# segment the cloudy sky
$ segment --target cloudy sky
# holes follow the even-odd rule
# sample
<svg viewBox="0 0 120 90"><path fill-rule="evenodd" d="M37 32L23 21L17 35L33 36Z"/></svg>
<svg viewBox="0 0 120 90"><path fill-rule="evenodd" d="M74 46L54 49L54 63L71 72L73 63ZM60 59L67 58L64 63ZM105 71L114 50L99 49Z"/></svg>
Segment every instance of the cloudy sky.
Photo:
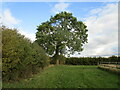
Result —
<svg viewBox="0 0 120 90"><path fill-rule="evenodd" d="M84 49L79 56L77 53L71 56L78 56L78 57L83 56L106 56L117 55L118 53L118 3L116 2L8 2L4 2L2 3L2 7L0 10L0 18L2 15L2 18L3 24L9 27L18 29L20 33L24 35L33 41L35 40L36 27L42 23L43 22L49 20L50 17L56 15L54 14L58 13L62 11L65 11L73 13L73 16L78 17L76 18L80 21L82 21L87 25L88 33L88 43L84 45Z"/></svg>

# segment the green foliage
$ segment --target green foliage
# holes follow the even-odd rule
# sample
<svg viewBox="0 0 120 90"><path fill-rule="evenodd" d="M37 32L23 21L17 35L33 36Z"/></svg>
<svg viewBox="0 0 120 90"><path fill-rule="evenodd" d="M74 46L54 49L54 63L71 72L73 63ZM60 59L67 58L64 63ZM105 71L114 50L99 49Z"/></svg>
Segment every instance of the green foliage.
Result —
<svg viewBox="0 0 120 90"><path fill-rule="evenodd" d="M50 20L45 22L38 26L36 36L38 44L44 48L48 54L53 56L58 55L72 54L76 51L79 52L83 50L83 44L87 43L87 35L88 37L87 31L89 30L85 29L88 27L82 22L77 20L77 18L72 16L72 13L62 12L58 14L57 14L53 17L50 18Z"/></svg>
<svg viewBox="0 0 120 90"><path fill-rule="evenodd" d="M49 64L48 60L49 60L48 56L46 55L44 50L36 43L31 43L29 39L26 38L22 35L18 33L16 29L11 29L4 27L3 26L2 37L2 41L3 45L2 50L2 67L3 77L3 81L18 80L20 78L26 78L32 75L32 74L37 72L39 68L43 68Z"/></svg>
<svg viewBox="0 0 120 90"><path fill-rule="evenodd" d="M96 65L100 62L119 62L118 57L116 56L112 57L114 56L106 58L102 57L82 57L78 58L76 57L66 58L66 60L65 64L72 65Z"/></svg>
<svg viewBox="0 0 120 90"><path fill-rule="evenodd" d="M32 44L33 52L34 50L33 55L35 61L32 63L39 66L40 67L44 67L48 65L49 63L49 58L46 54L43 48L42 48L38 45L39 44L35 42Z"/></svg>

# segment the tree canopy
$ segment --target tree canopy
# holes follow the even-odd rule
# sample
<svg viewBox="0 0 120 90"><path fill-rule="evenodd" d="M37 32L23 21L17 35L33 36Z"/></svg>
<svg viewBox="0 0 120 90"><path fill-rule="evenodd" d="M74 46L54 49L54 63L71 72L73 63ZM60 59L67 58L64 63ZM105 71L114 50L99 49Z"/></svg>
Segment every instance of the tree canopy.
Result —
<svg viewBox="0 0 120 90"><path fill-rule="evenodd" d="M37 38L36 42L45 49L48 55L53 55L51 56L59 55L63 55L68 54L66 55L73 54L75 51L80 52L83 50L83 44L87 43L87 38L88 36L87 31L89 30L85 29L88 27L81 21L78 21L77 18L72 15L72 13L64 12L62 12L57 14L53 17L52 15L49 21L44 22L40 25L37 27L36 40Z"/></svg>

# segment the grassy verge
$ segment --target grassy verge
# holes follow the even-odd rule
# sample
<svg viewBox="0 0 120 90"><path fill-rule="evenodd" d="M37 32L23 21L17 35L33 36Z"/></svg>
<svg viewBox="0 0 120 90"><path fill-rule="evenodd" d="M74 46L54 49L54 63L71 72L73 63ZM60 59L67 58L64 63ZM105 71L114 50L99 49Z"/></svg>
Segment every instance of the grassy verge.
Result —
<svg viewBox="0 0 120 90"><path fill-rule="evenodd" d="M48 68L44 71L41 73L35 75L31 78L23 80L19 81L21 82L9 83L3 83L3 88L118 88L118 87L120 88L118 76L114 74L112 74L108 72L98 69L97 66L77 66L67 65L64 65L60 66L56 66Z"/></svg>

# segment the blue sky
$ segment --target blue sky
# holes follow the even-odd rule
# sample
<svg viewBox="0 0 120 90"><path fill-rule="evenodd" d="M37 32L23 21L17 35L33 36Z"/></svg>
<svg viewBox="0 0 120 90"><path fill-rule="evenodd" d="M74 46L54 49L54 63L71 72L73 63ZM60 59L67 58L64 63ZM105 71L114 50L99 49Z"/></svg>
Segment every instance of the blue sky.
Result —
<svg viewBox="0 0 120 90"><path fill-rule="evenodd" d="M56 2L47 3L45 2L15 2L17 3L13 2L8 2L10 3L4 3L3 6L3 10L9 9L14 17L21 20L21 26L27 31L29 30L31 32L35 32L36 26L43 22L46 22L44 21L49 20L50 17L55 15L54 11L53 13L52 11L53 7L58 3ZM74 16L78 18L79 20L83 20L83 18L88 17L86 16L90 14L88 14L90 10L101 7L107 4L103 2L96 3L92 2L86 3L88 2L73 2L75 3L70 2L69 5L69 7L67 9L71 12L72 12Z"/></svg>
<svg viewBox="0 0 120 90"><path fill-rule="evenodd" d="M1 5L3 6L2 10L3 20L3 24L4 24L9 27L14 27L19 29L20 33L25 35L25 36L29 38L33 41L35 40L35 34L37 25L39 25L47 20L49 20L50 17L55 15L57 13L63 11L72 12L73 14L73 16L77 17L77 19L82 21L86 23L88 27L88 32L89 36L88 39L89 43L83 47L85 47L84 53L83 51L81 54L81 56L99 56L97 55L103 56L116 55L118 51L117 48L118 48L117 34L118 33L117 28L117 19L118 21L117 14L117 3L99 2L5 2ZM76 52L76 54L72 56L79 56ZM109 48L106 52L106 47L110 47ZM111 26L112 28L108 27Z"/></svg>

